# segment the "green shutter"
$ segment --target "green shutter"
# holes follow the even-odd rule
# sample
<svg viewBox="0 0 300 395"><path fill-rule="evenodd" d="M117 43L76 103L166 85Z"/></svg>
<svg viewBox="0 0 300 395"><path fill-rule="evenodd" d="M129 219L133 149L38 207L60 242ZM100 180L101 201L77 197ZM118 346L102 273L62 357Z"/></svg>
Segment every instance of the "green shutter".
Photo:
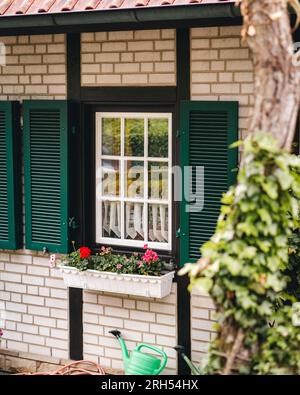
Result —
<svg viewBox="0 0 300 395"><path fill-rule="evenodd" d="M68 236L68 113L68 106L66 101L44 101L25 101L23 107L24 137L24 172L25 194L25 215L26 249L43 250L66 253L69 245Z"/></svg>
<svg viewBox="0 0 300 395"><path fill-rule="evenodd" d="M183 265L188 262L195 262L200 256L200 247L213 235L219 214L221 196L235 180L236 173L231 170L237 167L238 154L236 149L229 149L229 145L238 139L238 102L209 102L187 101L182 103L181 110L181 160L182 172L185 166L193 166L193 172L184 175L183 192L180 214L180 264ZM191 192L195 194L196 177L195 166L204 167L204 204L201 210L193 212L188 212L188 202L193 200L189 196ZM186 196L184 196L184 184L188 186ZM200 188L197 193L201 195ZM201 174L197 176L201 178Z"/></svg>
<svg viewBox="0 0 300 395"><path fill-rule="evenodd" d="M21 190L20 192L21 182L20 172L21 154L17 143L18 121L18 103L14 102L0 102L0 249L16 249L21 247Z"/></svg>

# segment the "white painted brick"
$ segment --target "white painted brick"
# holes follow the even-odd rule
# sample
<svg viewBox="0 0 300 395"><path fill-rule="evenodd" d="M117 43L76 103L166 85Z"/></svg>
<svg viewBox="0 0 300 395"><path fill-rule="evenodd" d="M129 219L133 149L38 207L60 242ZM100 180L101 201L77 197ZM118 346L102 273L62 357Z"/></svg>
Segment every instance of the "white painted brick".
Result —
<svg viewBox="0 0 300 395"><path fill-rule="evenodd" d="M157 314L156 317L156 322L160 324L162 324L174 326L176 325L176 316L172 316L161 314Z"/></svg>
<svg viewBox="0 0 300 395"><path fill-rule="evenodd" d="M166 314L173 315L176 313L176 309L175 305L162 304L157 302L153 303L150 303L150 311L160 313Z"/></svg>
<svg viewBox="0 0 300 395"><path fill-rule="evenodd" d="M105 315L115 317L125 318L129 318L129 311L123 308L119 308L106 306L105 309Z"/></svg>
<svg viewBox="0 0 300 395"><path fill-rule="evenodd" d="M51 308L50 315L52 317L62 319L67 318L67 312L66 310L58 309Z"/></svg>
<svg viewBox="0 0 300 395"><path fill-rule="evenodd" d="M47 346L54 347L58 349L67 350L68 348L68 342L67 340L63 340L48 338L46 338L46 344Z"/></svg>
<svg viewBox="0 0 300 395"><path fill-rule="evenodd" d="M87 323L98 324L98 316L94 314L83 313L83 321Z"/></svg>
<svg viewBox="0 0 300 395"><path fill-rule="evenodd" d="M25 264L31 264L32 262L32 257L29 255L22 255L12 254L10 258L11 258L11 262Z"/></svg>
<svg viewBox="0 0 300 395"><path fill-rule="evenodd" d="M44 304L44 299L43 297L28 295L23 295L23 303L28 304L36 305L40 305L43 306Z"/></svg>
<svg viewBox="0 0 300 395"><path fill-rule="evenodd" d="M45 338L41 336L32 335L24 334L23 337L23 341L29 343L39 345L44 345L45 343Z"/></svg>
<svg viewBox="0 0 300 395"><path fill-rule="evenodd" d="M0 273L0 278L2 281L6 281L10 282L19 283L17 282L21 283L21 276L20 274L8 273L3 272L5 273Z"/></svg>
<svg viewBox="0 0 300 395"><path fill-rule="evenodd" d="M23 304L18 303L6 302L6 307L7 311L12 311L26 313L27 309L27 306ZM5 313L8 314L8 312Z"/></svg>
<svg viewBox="0 0 300 395"><path fill-rule="evenodd" d="M28 306L28 313L31 314L41 316L49 317L50 313L50 309L48 307L34 306Z"/></svg>
<svg viewBox="0 0 300 395"><path fill-rule="evenodd" d="M98 344L98 336L89 334L84 334L84 342L90 344Z"/></svg>
<svg viewBox="0 0 300 395"><path fill-rule="evenodd" d="M35 266L34 264L28 267L28 274L30 274L42 276L49 276L49 269L45 267L43 267Z"/></svg>
<svg viewBox="0 0 300 395"><path fill-rule="evenodd" d="M51 354L51 349L49 347L34 345L29 345L29 352L31 353L43 355L50 356Z"/></svg>
<svg viewBox="0 0 300 395"><path fill-rule="evenodd" d="M145 332L149 332L149 324L144 322L129 320L124 320L124 328L129 329Z"/></svg>
<svg viewBox="0 0 300 395"><path fill-rule="evenodd" d="M8 291L13 292L17 290L20 293L26 293L27 289L26 285L11 283L7 283L9 282L5 283L5 290ZM3 299L2 297L1 299Z"/></svg>
<svg viewBox="0 0 300 395"><path fill-rule="evenodd" d="M44 285L44 278L40 277L34 276L23 275L22 277L22 281L24 284L37 285Z"/></svg>
<svg viewBox="0 0 300 395"><path fill-rule="evenodd" d="M97 294L90 292L84 292L83 295L83 299L84 303L97 303Z"/></svg>
<svg viewBox="0 0 300 395"><path fill-rule="evenodd" d="M50 327L54 328L56 325L56 320L52 318L40 317L36 317L38 316L34 317L34 324L43 326Z"/></svg>
<svg viewBox="0 0 300 395"><path fill-rule="evenodd" d="M84 311L88 313L103 314L103 306L98 304L90 304L88 303L84 305Z"/></svg>
<svg viewBox="0 0 300 395"><path fill-rule="evenodd" d="M90 334L101 335L103 332L99 326L100 325L94 325L86 323L83 324L84 334L86 333Z"/></svg>
<svg viewBox="0 0 300 395"><path fill-rule="evenodd" d="M58 329L51 329L51 337L65 340L68 339L68 332L64 330Z"/></svg>
<svg viewBox="0 0 300 395"><path fill-rule="evenodd" d="M57 328L62 329L68 329L68 322L67 320L63 320L57 319L56 322L57 326L56 324Z"/></svg>
<svg viewBox="0 0 300 395"><path fill-rule="evenodd" d="M16 302L20 303L22 300L21 294L11 293L11 300L12 302Z"/></svg>
<svg viewBox="0 0 300 395"><path fill-rule="evenodd" d="M144 333L142 334L143 340L142 338L143 342L151 344L156 344L156 342L157 340L155 335L148 333Z"/></svg>
<svg viewBox="0 0 300 395"><path fill-rule="evenodd" d="M5 266L5 270L10 272L19 273L25 273L26 271L26 267L23 263L23 265L19 264L6 263Z"/></svg>
<svg viewBox="0 0 300 395"><path fill-rule="evenodd" d="M135 309L136 307L136 301L134 300L124 299L123 302L123 307L129 309Z"/></svg>
<svg viewBox="0 0 300 395"><path fill-rule="evenodd" d="M123 326L123 319L113 317L109 317L103 316L101 318L101 325L107 326L112 329L118 328L122 328Z"/></svg>
<svg viewBox="0 0 300 395"><path fill-rule="evenodd" d="M50 298L46 298L45 301L45 305L49 307L54 307L58 309L62 309L67 310L68 308L68 302L67 300L55 299Z"/></svg>
<svg viewBox="0 0 300 395"><path fill-rule="evenodd" d="M68 295L68 293L67 289L51 289L51 297L56 298L63 299L67 299ZM47 296L49 296L48 294Z"/></svg>
<svg viewBox="0 0 300 395"><path fill-rule="evenodd" d="M18 342L9 340L7 342L7 348L13 350L27 352L28 350L28 345L22 342Z"/></svg>
<svg viewBox="0 0 300 395"><path fill-rule="evenodd" d="M39 327L39 333L41 336L45 336L49 337L50 335L50 329L45 327Z"/></svg>
<svg viewBox="0 0 300 395"><path fill-rule="evenodd" d="M164 335L170 335L174 329L172 327L163 325L155 324L150 324L150 332L152 333Z"/></svg>
<svg viewBox="0 0 300 395"><path fill-rule="evenodd" d="M154 313L145 312L141 311L132 310L131 312L130 310L130 318L131 318L135 320L149 322L155 322L155 319L156 317Z"/></svg>
<svg viewBox="0 0 300 395"><path fill-rule="evenodd" d="M98 295L98 304L101 305L105 305L118 307L122 307L122 299L119 297L113 297L106 295Z"/></svg>
<svg viewBox="0 0 300 395"><path fill-rule="evenodd" d="M22 320L24 323L31 324L33 323L33 316L28 314L23 314L22 316Z"/></svg>
<svg viewBox="0 0 300 395"><path fill-rule="evenodd" d="M169 336L157 335L156 337L156 341L157 345L164 346L174 346L174 342L176 342L174 338Z"/></svg>
<svg viewBox="0 0 300 395"><path fill-rule="evenodd" d="M64 289L65 287L63 280L61 279L46 278L45 281L45 285L51 287L56 288L60 288Z"/></svg>
<svg viewBox="0 0 300 395"><path fill-rule="evenodd" d="M39 295L42 296L49 296L50 294L50 289L48 288L43 287L39 287Z"/></svg>
<svg viewBox="0 0 300 395"><path fill-rule="evenodd" d="M22 334L20 332L5 330L5 339L10 340L18 341L22 341Z"/></svg>
<svg viewBox="0 0 300 395"><path fill-rule="evenodd" d="M137 304L137 308L138 310L149 311L149 302L143 301L138 301L136 302Z"/></svg>

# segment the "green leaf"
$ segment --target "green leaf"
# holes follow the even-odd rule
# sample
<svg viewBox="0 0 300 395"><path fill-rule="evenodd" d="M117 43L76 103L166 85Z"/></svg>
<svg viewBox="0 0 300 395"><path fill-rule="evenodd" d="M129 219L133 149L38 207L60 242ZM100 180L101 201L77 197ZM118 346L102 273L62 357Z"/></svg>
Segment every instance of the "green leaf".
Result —
<svg viewBox="0 0 300 395"><path fill-rule="evenodd" d="M282 169L277 169L274 173L278 180L283 190L288 190L291 186L293 182L293 178L291 174L288 173L281 170Z"/></svg>

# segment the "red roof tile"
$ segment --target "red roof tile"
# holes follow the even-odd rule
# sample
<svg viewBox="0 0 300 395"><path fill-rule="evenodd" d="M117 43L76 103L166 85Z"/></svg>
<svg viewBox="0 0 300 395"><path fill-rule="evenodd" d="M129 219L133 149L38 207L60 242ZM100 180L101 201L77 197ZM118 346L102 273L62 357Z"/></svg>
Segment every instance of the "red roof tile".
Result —
<svg viewBox="0 0 300 395"><path fill-rule="evenodd" d="M236 0L0 0L0 16L30 15L47 13L76 12L85 12L98 11L112 9L131 9L143 7L165 7L182 6L203 5L214 4L235 3Z"/></svg>

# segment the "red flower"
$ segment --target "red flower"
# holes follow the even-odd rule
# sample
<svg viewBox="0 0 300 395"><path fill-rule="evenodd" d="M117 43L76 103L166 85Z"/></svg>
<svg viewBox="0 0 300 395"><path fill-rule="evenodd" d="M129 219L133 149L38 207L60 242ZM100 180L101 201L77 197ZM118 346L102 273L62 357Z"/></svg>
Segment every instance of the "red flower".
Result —
<svg viewBox="0 0 300 395"><path fill-rule="evenodd" d="M79 250L80 254L80 258L82 259L89 258L91 254L91 250L87 247L81 247Z"/></svg>

